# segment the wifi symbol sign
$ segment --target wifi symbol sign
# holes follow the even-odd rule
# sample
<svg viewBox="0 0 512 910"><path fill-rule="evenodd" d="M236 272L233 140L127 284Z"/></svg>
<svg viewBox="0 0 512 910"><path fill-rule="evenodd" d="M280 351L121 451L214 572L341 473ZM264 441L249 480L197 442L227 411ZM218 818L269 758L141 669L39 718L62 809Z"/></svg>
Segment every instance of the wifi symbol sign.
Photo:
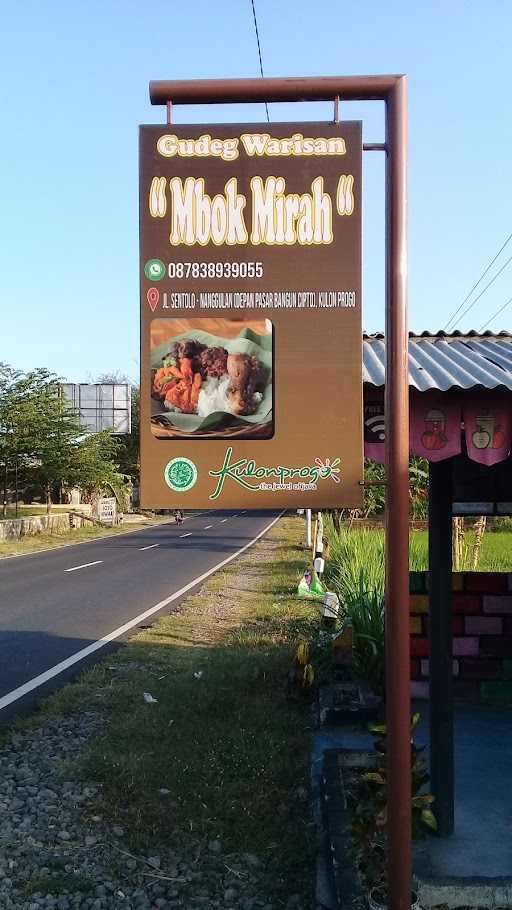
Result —
<svg viewBox="0 0 512 910"><path fill-rule="evenodd" d="M377 414L376 416L370 417L365 420L365 437L367 442L383 442L385 438L385 423L383 414Z"/></svg>

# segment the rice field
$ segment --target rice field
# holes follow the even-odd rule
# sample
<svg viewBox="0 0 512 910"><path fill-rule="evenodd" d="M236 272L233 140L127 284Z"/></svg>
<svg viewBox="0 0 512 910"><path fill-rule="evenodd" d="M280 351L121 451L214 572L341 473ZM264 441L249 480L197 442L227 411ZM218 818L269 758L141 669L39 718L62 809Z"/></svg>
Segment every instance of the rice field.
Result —
<svg viewBox="0 0 512 910"><path fill-rule="evenodd" d="M328 579L342 596L350 596L361 590L384 593L384 531L380 529L370 529L342 530L340 535L336 533L329 519L326 525L330 548L327 572ZM460 571L505 572L512 572L512 531L505 524L502 530L487 530L483 538L476 567L473 566L473 550L475 535L474 531L468 530L465 535ZM413 531L410 534L409 562L411 571L420 571L428 569L428 531Z"/></svg>

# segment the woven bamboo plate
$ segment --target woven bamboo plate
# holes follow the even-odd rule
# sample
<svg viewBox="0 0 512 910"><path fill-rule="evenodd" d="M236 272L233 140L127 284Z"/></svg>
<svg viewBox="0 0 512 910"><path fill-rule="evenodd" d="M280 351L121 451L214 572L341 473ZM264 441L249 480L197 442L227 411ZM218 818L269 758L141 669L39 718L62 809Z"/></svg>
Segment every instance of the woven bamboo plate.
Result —
<svg viewBox="0 0 512 910"><path fill-rule="evenodd" d="M258 438L267 439L272 437L273 433L273 422L271 421L264 424L258 424L254 425L248 424L242 425L238 424L232 425L228 424L222 427L218 426L205 431L189 433L176 428L171 428L167 425L160 424L156 418L152 418L151 427L152 434L157 438L164 439L170 438L185 439L225 439L238 438L251 439Z"/></svg>

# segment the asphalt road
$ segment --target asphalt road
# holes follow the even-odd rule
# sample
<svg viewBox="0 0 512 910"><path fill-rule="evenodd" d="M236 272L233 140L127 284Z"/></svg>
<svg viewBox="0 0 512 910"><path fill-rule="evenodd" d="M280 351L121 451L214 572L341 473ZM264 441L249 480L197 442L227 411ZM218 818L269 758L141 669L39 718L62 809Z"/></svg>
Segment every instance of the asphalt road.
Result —
<svg viewBox="0 0 512 910"><path fill-rule="evenodd" d="M248 545L274 521L278 513L262 512L212 512L197 513L178 527L172 522L117 536L0 561L0 724L21 711L33 709L39 699L84 669L142 625L152 622L159 614L171 612L185 595L199 585L208 573Z"/></svg>

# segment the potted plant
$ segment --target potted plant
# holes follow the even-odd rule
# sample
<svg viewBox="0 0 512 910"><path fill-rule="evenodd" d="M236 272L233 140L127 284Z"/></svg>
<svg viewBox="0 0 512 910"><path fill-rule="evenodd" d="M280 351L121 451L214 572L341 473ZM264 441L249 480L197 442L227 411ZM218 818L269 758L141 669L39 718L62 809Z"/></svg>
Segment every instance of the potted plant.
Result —
<svg viewBox="0 0 512 910"><path fill-rule="evenodd" d="M349 797L352 810L352 833L357 867L366 891L370 910L381 910L388 906L387 855L387 823L388 811L387 788L387 729L385 724L370 725L370 730L375 736L376 761L373 770L363 772ZM415 714L411 721L411 818L413 840L424 836L427 830L437 830L437 823L431 807L435 797L423 791L429 779L422 753L425 749L415 746L413 732L421 715ZM411 892L411 907L419 907L416 892Z"/></svg>

